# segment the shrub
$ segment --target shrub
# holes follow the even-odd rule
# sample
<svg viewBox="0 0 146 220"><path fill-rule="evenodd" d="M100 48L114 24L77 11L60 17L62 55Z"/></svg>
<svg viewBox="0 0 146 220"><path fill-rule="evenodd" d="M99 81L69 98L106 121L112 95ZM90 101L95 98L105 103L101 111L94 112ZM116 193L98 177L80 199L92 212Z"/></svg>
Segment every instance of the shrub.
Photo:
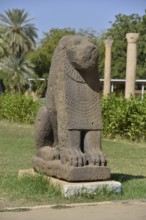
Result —
<svg viewBox="0 0 146 220"><path fill-rule="evenodd" d="M142 140L146 139L146 97L142 100L139 98L135 98L131 97L130 99L125 99L125 98L121 96L117 97L113 94L102 99L102 107L103 127L103 133L105 137L114 138L120 137L132 140Z"/></svg>
<svg viewBox="0 0 146 220"><path fill-rule="evenodd" d="M25 96L20 94L12 94L14 95L7 94L3 94L5 95L0 95L0 119L7 119L10 121L21 123L30 123L28 124L34 123L35 116L40 106L41 105L39 101L33 101L33 98L29 96Z"/></svg>
<svg viewBox="0 0 146 220"><path fill-rule="evenodd" d="M138 98L134 98L126 99L122 96L116 96L113 94L106 97L102 98L102 107L103 129L103 136L110 138L124 138L129 139L134 141L136 140L141 141L146 139L146 97L142 100ZM18 94L11 95L9 94L0 95L0 119L7 119L7 120L19 123L27 123L29 124L34 123L35 117L38 110L42 103L41 101L34 101L32 97Z"/></svg>

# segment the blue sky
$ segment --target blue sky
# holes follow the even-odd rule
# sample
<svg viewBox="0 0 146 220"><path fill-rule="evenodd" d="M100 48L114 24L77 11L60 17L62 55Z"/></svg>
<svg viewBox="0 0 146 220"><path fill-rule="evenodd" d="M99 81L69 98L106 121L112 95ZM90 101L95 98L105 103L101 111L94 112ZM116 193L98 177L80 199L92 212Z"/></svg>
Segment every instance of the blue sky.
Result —
<svg viewBox="0 0 146 220"><path fill-rule="evenodd" d="M85 29L90 28L100 33L104 31L112 25L108 22L110 21L114 22L115 18L115 15L119 14L119 13L127 15L134 13L141 15L143 15L146 8L146 0L0 0L0 13L4 13L4 10L15 8L19 8L20 9L25 8L27 12L29 12L31 18L34 18L34 21L33 21L38 29L39 38L43 38L43 32L48 32L52 28L64 28L68 27L77 29L81 28Z"/></svg>

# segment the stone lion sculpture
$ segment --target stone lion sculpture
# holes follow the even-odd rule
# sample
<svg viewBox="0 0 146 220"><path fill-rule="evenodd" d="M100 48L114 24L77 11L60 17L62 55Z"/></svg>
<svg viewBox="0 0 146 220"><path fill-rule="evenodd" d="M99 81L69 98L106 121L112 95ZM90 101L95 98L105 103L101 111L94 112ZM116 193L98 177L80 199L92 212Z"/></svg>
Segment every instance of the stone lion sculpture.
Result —
<svg viewBox="0 0 146 220"><path fill-rule="evenodd" d="M101 150L101 127L102 129L100 102L98 70L98 56L97 49L89 37L74 35L63 37L56 48L53 56L49 76L45 102L43 106L39 111L36 118L35 127L36 155L32 161L34 169L47 175L70 181L87 181L101 179L108 179L110 175L109 169L106 165L106 160Z"/></svg>

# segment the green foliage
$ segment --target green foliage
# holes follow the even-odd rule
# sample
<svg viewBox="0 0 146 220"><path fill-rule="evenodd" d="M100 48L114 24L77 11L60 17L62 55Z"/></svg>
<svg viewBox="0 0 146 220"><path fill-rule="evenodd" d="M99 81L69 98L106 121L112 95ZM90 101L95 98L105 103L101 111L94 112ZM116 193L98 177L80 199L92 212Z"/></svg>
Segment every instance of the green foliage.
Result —
<svg viewBox="0 0 146 220"><path fill-rule="evenodd" d="M106 97L102 98L102 107L103 129L103 133L105 137L112 138L120 138L129 139L135 141L142 141L146 139L146 97L142 100L138 98L134 98L126 99L122 96L117 97L113 94ZM43 104L39 101L33 101L32 97L28 96L25 96L18 94L13 95L5 94L0 96L0 119L7 119L10 121L21 123L25 123L29 124L34 123L35 117L39 108Z"/></svg>
<svg viewBox="0 0 146 220"><path fill-rule="evenodd" d="M99 71L103 76L104 69L105 45L104 47L103 41L104 39L111 38L114 40L112 48L112 78L125 78L126 70L126 63L127 45L126 34L129 33L139 33L139 38L137 44L137 52L138 50L137 59L137 78L142 78L142 79L146 78L145 67L146 69L146 46L145 42L146 38L146 14L145 14L141 16L137 14L134 14L128 15L119 14L115 16L115 21L111 24L111 28L108 29L107 32L103 33L100 37L99 42L100 40L99 47Z"/></svg>
<svg viewBox="0 0 146 220"><path fill-rule="evenodd" d="M103 132L106 137L113 138L117 138L117 137L129 139L134 141L137 140L145 140L146 138L146 97L142 100L138 98L134 98L132 97L129 99L125 99L124 97L120 96L121 97L117 97L114 95L110 95L102 99L102 106L103 126Z"/></svg>
<svg viewBox="0 0 146 220"><path fill-rule="evenodd" d="M35 24L30 23L31 20L33 20L29 18L29 14L23 9L22 10L18 9L14 9L10 10L6 10L4 14L0 13L0 30L1 36L5 44L6 54L20 54L25 53L32 49L34 49L35 45L35 40L37 37L36 29L34 25Z"/></svg>
<svg viewBox="0 0 146 220"><path fill-rule="evenodd" d="M0 36L0 61L3 56L4 56L5 52L5 44L3 39L1 35Z"/></svg>
<svg viewBox="0 0 146 220"><path fill-rule="evenodd" d="M3 79L4 84L7 92L16 92L23 93L24 91L25 86L28 82L28 78L32 78L34 74L33 68L34 66L28 59L27 61L24 55L10 55L12 56L5 57L3 60L1 68L3 72L3 74L0 74L0 78Z"/></svg>
<svg viewBox="0 0 146 220"><path fill-rule="evenodd" d="M29 14L23 9L22 10L18 9L14 9L10 10L6 10L5 13L0 13L0 64L1 70L0 77L3 81L7 92L24 92L25 87L28 78L33 76L34 70L33 72L34 65L27 60L25 55L30 51L32 51L35 47L36 43L35 41L37 37L37 30L32 22L31 24L30 21L33 20L29 18Z"/></svg>
<svg viewBox="0 0 146 220"><path fill-rule="evenodd" d="M27 57L34 65L34 71L36 75L36 76L41 77L43 77L45 73L46 74L48 75L51 63L51 58L52 58L50 54L46 51L44 47L40 47L36 49L36 50L29 53L28 53Z"/></svg>
<svg viewBox="0 0 146 220"><path fill-rule="evenodd" d="M43 78L41 81L40 78L36 75L35 75L33 83L32 90L35 91L36 96L42 98L45 96L46 91L47 87L47 84L48 80L47 82L48 74L44 74L43 77Z"/></svg>
<svg viewBox="0 0 146 220"><path fill-rule="evenodd" d="M1 102L0 109L0 119L7 119L10 121L21 123L30 123L28 124L34 123L35 116L41 104L37 101L33 101L33 98L29 96L25 96L18 94L11 95L7 94L3 94L5 95L0 95L0 104Z"/></svg>
<svg viewBox="0 0 146 220"><path fill-rule="evenodd" d="M33 64L34 62L35 68L35 72L39 77L43 77L44 74L49 73L50 66L53 53L59 41L63 36L68 35L75 34L75 30L73 29L68 28L62 29L52 28L48 33L44 33L44 37L41 41L39 46L34 52L30 52L28 55L28 57Z"/></svg>

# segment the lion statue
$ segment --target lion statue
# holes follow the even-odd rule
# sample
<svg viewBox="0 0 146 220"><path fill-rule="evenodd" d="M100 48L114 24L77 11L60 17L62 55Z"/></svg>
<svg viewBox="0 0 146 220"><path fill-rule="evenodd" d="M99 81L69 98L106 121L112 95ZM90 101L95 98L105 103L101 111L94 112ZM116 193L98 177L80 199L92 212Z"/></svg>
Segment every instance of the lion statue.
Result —
<svg viewBox="0 0 146 220"><path fill-rule="evenodd" d="M36 170L40 169L41 165L38 166L36 159L42 162L43 166L50 166L46 164L60 164L56 167L60 167L62 166L75 168L100 167L106 167L106 160L101 150L101 130L102 126L100 100L98 70L98 57L97 48L89 37L77 35L69 35L62 38L55 50L52 60L48 81L46 96L44 105L40 109L37 115L35 123L36 156L33 160L33 165Z"/></svg>

